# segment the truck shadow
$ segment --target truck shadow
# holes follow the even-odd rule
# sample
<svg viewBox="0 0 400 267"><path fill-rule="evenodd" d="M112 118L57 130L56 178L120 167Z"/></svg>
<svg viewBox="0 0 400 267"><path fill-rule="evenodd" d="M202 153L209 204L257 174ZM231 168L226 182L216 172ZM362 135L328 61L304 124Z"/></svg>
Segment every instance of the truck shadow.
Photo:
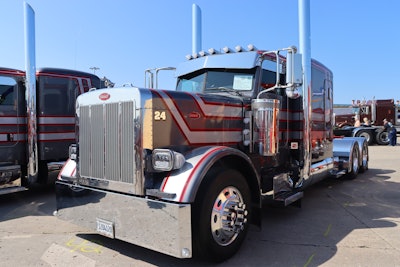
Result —
<svg viewBox="0 0 400 267"><path fill-rule="evenodd" d="M396 227L396 224L385 218L400 218L400 205L397 200L400 184L389 180L393 170L371 169L364 174L359 175L357 179L351 181L343 179L329 179L322 181L306 190L301 208L290 207L282 208L265 206L263 210L262 231L251 230L244 244L236 255L225 262L216 265L195 259L181 260L152 251L118 240L113 240L94 234L78 234L81 238L98 243L105 247L118 252L125 256L159 266L284 266L318 266L330 260L341 249L356 248L360 249L374 247L366 238L353 238L348 235L359 229L371 229Z"/></svg>
<svg viewBox="0 0 400 267"><path fill-rule="evenodd" d="M41 185L36 185L28 190L4 195L0 195L0 221L10 220L23 217L30 216L48 216L52 215L56 207L55 203L54 190L55 189L54 184L58 172L49 172L49 178L47 184Z"/></svg>
<svg viewBox="0 0 400 267"><path fill-rule="evenodd" d="M268 266L318 266L326 262L334 256L340 248L344 249L353 248L368 248L375 246L364 239L355 239L347 236L355 230L362 229L372 229L394 227L398 226L385 218L400 218L400 205L397 200L400 184L389 181L392 170L370 169L364 174L358 176L356 180L334 179L324 180L306 190L301 209L265 207L263 211L263 230L258 233L251 233L237 256L229 261L236 264L242 263L246 265L245 259L251 255L254 260L250 266L268 263Z"/></svg>

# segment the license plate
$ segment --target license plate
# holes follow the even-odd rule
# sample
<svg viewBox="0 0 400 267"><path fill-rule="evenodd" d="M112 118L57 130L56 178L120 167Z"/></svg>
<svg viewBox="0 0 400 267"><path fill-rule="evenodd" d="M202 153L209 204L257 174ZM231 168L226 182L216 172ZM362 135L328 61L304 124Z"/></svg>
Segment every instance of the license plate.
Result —
<svg viewBox="0 0 400 267"><path fill-rule="evenodd" d="M101 234L111 238L115 238L114 229L114 223L112 222L97 218L96 219L96 228L97 232Z"/></svg>

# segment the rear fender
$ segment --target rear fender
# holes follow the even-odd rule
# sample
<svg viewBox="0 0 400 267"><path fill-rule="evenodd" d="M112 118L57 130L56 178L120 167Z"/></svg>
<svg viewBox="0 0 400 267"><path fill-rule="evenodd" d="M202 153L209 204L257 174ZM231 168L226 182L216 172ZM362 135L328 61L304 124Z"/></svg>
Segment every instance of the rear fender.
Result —
<svg viewBox="0 0 400 267"><path fill-rule="evenodd" d="M359 146L361 149L363 144L360 145L358 141L363 141L364 143L365 138L355 137L346 137L344 138L338 138L333 140L333 154L334 158L339 158L343 160L348 163L348 162L352 162L352 153L354 146ZM360 159L363 157L359 155ZM346 167L350 168L350 165ZM359 149L359 151L362 151L362 150Z"/></svg>
<svg viewBox="0 0 400 267"><path fill-rule="evenodd" d="M357 140L361 138L352 137L346 137L342 138L339 138L333 139L333 156L336 157L345 157L349 158L351 154L352 149L354 145L358 145Z"/></svg>

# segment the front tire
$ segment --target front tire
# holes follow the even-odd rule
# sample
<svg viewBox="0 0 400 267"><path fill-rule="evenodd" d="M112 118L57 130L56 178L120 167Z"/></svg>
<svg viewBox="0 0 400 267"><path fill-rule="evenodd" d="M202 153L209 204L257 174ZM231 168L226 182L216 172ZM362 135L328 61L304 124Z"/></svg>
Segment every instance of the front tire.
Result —
<svg viewBox="0 0 400 267"><path fill-rule="evenodd" d="M213 261L220 262L232 257L239 249L246 236L249 224L251 205L250 191L247 183L244 177L240 172L230 169L229 170L217 169L209 173L205 178L205 180L197 195L193 211L193 245L195 257L206 258Z"/></svg>

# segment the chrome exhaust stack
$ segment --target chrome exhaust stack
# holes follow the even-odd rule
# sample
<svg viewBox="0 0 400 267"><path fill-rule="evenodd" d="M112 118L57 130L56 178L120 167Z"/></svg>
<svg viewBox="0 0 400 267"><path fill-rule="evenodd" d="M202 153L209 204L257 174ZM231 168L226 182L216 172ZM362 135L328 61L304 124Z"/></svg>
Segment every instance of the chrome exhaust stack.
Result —
<svg viewBox="0 0 400 267"><path fill-rule="evenodd" d="M28 150L28 166L27 171L28 181L32 183L36 182L38 178L38 157L37 134L36 102L37 104L36 95L36 73L35 50L35 14L33 9L28 3L24 2L24 24L25 46L25 63L26 77L25 84L26 90L25 95L27 107L27 128L28 134L27 138Z"/></svg>
<svg viewBox="0 0 400 267"><path fill-rule="evenodd" d="M302 56L303 81L302 85L304 114L303 137L304 154L303 158L304 162L303 169L302 178L307 179L309 178L311 171L311 116L312 112L311 101L312 94L311 93L311 48L310 21L310 0L299 0L298 6L299 18L299 51Z"/></svg>

